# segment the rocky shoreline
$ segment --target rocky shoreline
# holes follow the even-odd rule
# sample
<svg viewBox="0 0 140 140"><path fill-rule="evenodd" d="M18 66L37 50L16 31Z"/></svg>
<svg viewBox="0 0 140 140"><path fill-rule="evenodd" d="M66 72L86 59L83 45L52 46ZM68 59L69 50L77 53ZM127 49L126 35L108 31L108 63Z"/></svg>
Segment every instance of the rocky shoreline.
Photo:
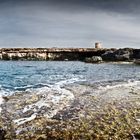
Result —
<svg viewBox="0 0 140 140"><path fill-rule="evenodd" d="M102 48L1 48L0 51L0 60L35 60L35 61L39 60L46 61L50 60L61 61L77 61L75 60L82 61L90 62L94 63L104 61L104 62L109 61L132 61L140 59L140 49L125 48L121 49L111 48L112 49Z"/></svg>
<svg viewBox="0 0 140 140"><path fill-rule="evenodd" d="M119 89L117 88L108 89L98 92L91 86L83 85L70 85L62 88L69 93L64 95L62 92L58 92L54 90L45 89L48 94L41 92L37 94L29 91L20 93L20 92L15 93L14 95L3 97L4 103L0 106L2 107L0 121L0 137L3 137L3 139L20 140L24 139L25 140L31 139L40 140L40 139L47 140L61 140L71 139L76 140L100 139L106 139L110 138L115 140L122 139L132 140L133 138L138 139L140 138L140 102L140 89L138 85L130 86L120 86ZM61 96L59 100L55 98L54 100L52 95L57 96ZM70 96L69 92L74 95Z"/></svg>

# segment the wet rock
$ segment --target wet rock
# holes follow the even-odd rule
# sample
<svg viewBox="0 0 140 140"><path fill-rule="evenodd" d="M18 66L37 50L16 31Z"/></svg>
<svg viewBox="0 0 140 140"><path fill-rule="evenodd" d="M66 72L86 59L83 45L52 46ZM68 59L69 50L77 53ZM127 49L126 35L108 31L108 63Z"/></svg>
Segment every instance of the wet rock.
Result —
<svg viewBox="0 0 140 140"><path fill-rule="evenodd" d="M108 61L130 61L128 60L132 59L133 53L132 49L121 49L113 51L108 51L101 55L103 59L103 60Z"/></svg>
<svg viewBox="0 0 140 140"><path fill-rule="evenodd" d="M133 58L136 59L140 59L140 49L134 49L133 52Z"/></svg>
<svg viewBox="0 0 140 140"><path fill-rule="evenodd" d="M6 131L1 128L0 129L0 140L5 140Z"/></svg>
<svg viewBox="0 0 140 140"><path fill-rule="evenodd" d="M21 115L23 116L21 117L29 117L34 114L34 111L33 110L29 110L27 111Z"/></svg>
<svg viewBox="0 0 140 140"><path fill-rule="evenodd" d="M85 62L90 63L98 63L102 62L102 57L98 56L92 56L91 58L87 57L86 59L85 57Z"/></svg>
<svg viewBox="0 0 140 140"><path fill-rule="evenodd" d="M106 61L114 61L115 60L115 56L114 51L109 51L105 52L105 53L101 55L102 59Z"/></svg>
<svg viewBox="0 0 140 140"><path fill-rule="evenodd" d="M60 111L55 115L51 118L53 119L60 120L69 120L67 119L77 118L79 114L77 113L80 112L82 110L81 107L76 107L72 106L69 108L67 108Z"/></svg>
<svg viewBox="0 0 140 140"><path fill-rule="evenodd" d="M125 49L127 50L123 49L120 49L115 52L116 60L119 61L125 61L130 59L132 55L131 49Z"/></svg>
<svg viewBox="0 0 140 140"><path fill-rule="evenodd" d="M51 93L46 87L47 95L40 93L40 96L35 96L35 93L32 92L28 93L16 94L9 97L7 102L5 102L5 109L4 107L1 115L3 122L3 126L6 126L6 133L8 132L10 136L6 136L7 140L11 135L11 139L60 139L65 139L68 135L79 136L74 139L81 139L82 135L84 135L83 139L86 139L88 131L92 139L93 134L99 136L103 136L102 139L128 139L127 135L132 138L131 134L133 133L134 138L139 139L139 111L139 104L139 94L134 95L126 92L130 91L130 86L128 91L125 87L120 89L119 93L117 92L119 88L105 91L105 93L93 94L94 87L82 85L69 85L69 88L67 85L67 90L71 91L69 94L74 92L75 98L70 102L66 102L66 104L61 104L66 101L67 95L64 99L61 93L51 90ZM61 96L64 102L58 101L52 102L55 96ZM4 132L0 133L0 139L2 136L2 140L4 140ZM46 115L42 115L50 112L51 118ZM53 114L51 114L57 107L59 108ZM92 94L98 98L95 99L92 98ZM15 104L17 104L20 106L15 108ZM47 105L52 103L52 107ZM62 92L66 93L66 89ZM36 107L35 113L33 112ZM138 92L140 91L138 86ZM68 139L72 139L69 136ZM20 115L17 114L20 113Z"/></svg>
<svg viewBox="0 0 140 140"><path fill-rule="evenodd" d="M2 60L10 60L10 58L8 54L6 53L2 53Z"/></svg>
<svg viewBox="0 0 140 140"><path fill-rule="evenodd" d="M3 96L3 98L5 101L6 102L10 99L6 96Z"/></svg>
<svg viewBox="0 0 140 140"><path fill-rule="evenodd" d="M134 63L140 65L140 59L136 60L135 59Z"/></svg>
<svg viewBox="0 0 140 140"><path fill-rule="evenodd" d="M138 134L139 133L135 134L130 134L132 135L132 139L135 140L139 140L140 138L140 133Z"/></svg>

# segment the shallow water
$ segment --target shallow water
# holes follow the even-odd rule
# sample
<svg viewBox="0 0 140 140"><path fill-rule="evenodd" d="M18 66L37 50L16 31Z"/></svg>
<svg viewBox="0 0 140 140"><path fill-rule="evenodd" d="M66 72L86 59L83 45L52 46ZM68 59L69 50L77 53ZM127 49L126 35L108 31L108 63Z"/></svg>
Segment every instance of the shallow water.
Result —
<svg viewBox="0 0 140 140"><path fill-rule="evenodd" d="M70 62L66 61L62 62L48 61L0 61L0 128L3 128L9 135L13 140L13 131L17 139L25 138L27 134L34 136L32 137L38 136L32 127L41 129L41 130L46 132L46 128L48 128L46 121L52 121L56 120L61 122L67 120L71 120L81 118L86 118L87 114L94 113L96 119L96 113L100 115L107 112L103 109L106 109L110 105L112 110L113 105L120 113L128 114L132 111L135 117L131 117L131 114L128 118L128 121L135 122L131 124L131 127L135 126L136 130L140 130L138 125L140 118L139 114L140 102L140 67L136 65L127 63L127 64L118 63L114 64L115 63L92 64L81 62ZM49 126L50 131L55 126L57 126L54 121L54 126ZM108 124L110 118L103 122ZM59 128L65 127L62 122ZM110 117L114 119L113 113ZM117 120L120 119L118 114ZM100 119L98 123L101 123ZM110 110L108 112L110 115ZM130 123L128 125L130 128ZM44 126L45 123L47 126ZM129 130L126 131L129 133ZM127 127L127 123L125 124Z"/></svg>
<svg viewBox="0 0 140 140"><path fill-rule="evenodd" d="M9 94L14 92L18 90L19 91L24 91L28 89L35 89L39 88L40 89L44 87L61 86L76 82L84 84L88 84L88 85L104 87L106 85L114 86L115 85L125 83L125 84L136 83L136 81L140 81L140 67L136 65L132 64L115 64L111 63L95 64L83 63L85 62L72 61L68 62L68 61L59 62L51 61L0 61L0 90L1 88L0 94Z"/></svg>

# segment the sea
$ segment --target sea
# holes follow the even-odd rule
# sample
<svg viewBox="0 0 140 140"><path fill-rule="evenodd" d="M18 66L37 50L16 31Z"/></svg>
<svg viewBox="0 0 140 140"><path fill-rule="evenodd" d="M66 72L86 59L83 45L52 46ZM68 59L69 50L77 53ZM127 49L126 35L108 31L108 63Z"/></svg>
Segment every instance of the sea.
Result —
<svg viewBox="0 0 140 140"><path fill-rule="evenodd" d="M119 100L120 103L127 99L130 99L130 95L132 96L133 94L129 94L129 92L135 92L133 88L135 87L136 90L139 91L138 87L140 86L140 66L130 63L123 62L119 63L107 63L95 64L76 61L0 61L0 113L5 117L6 112L10 112L10 119L18 126L23 124L36 118L36 116L41 114L46 117L51 119L52 118L58 119L67 118L64 114L63 118L61 114L64 110L70 110L70 108L74 107L74 109L80 108L83 106L93 108L90 102L89 97L94 97L100 100L96 103L96 107L106 104L106 102L111 102L114 100ZM28 115L29 112L33 113L28 116ZM132 86L132 91L130 90ZM128 87L130 88L128 91Z"/></svg>
<svg viewBox="0 0 140 140"><path fill-rule="evenodd" d="M137 84L140 80L140 66L138 65L133 64L129 63L107 63L95 64L87 63L76 61L0 61L0 96L5 95L10 95L18 91L22 91L38 89L41 90L45 87L58 87L59 85L58 91L61 87L66 86L69 84L80 84L89 85L93 86L97 88L110 88L114 86L122 85L124 84L129 86L135 84Z"/></svg>

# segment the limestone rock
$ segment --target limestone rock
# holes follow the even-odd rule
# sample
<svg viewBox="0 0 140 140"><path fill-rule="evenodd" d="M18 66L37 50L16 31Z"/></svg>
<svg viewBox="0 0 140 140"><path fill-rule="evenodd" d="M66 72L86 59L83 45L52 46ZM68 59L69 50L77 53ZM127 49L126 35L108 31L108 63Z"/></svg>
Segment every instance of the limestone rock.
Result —
<svg viewBox="0 0 140 140"><path fill-rule="evenodd" d="M92 63L98 63L102 62L102 58L99 56L92 56L91 58L89 57L85 58L85 62Z"/></svg>
<svg viewBox="0 0 140 140"><path fill-rule="evenodd" d="M2 52L2 60L10 60L10 58L8 54L4 52L3 54Z"/></svg>
<svg viewBox="0 0 140 140"><path fill-rule="evenodd" d="M94 63L102 61L97 57L98 56L102 57L104 61L127 61L136 59L140 59L140 49L125 48L121 49L109 48L110 49L105 48L101 48L101 44L97 42L96 47L97 48L1 48L0 51L0 59L3 60L52 60L63 61L67 60L72 61L77 61L77 60L81 61L85 61ZM91 59L92 56L96 56L96 57ZM86 57L86 60L85 59Z"/></svg>

